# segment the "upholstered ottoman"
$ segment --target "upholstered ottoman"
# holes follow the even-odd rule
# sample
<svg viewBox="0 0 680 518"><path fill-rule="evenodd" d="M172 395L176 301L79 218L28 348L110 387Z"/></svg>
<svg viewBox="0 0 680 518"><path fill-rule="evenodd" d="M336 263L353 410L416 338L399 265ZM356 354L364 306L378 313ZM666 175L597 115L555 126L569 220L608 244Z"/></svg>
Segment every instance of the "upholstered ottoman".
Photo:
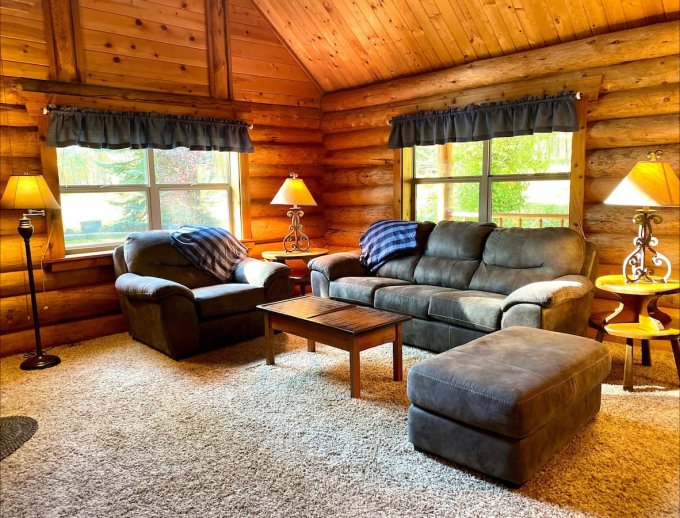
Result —
<svg viewBox="0 0 680 518"><path fill-rule="evenodd" d="M610 357L606 348L594 340L535 328L511 327L482 337L413 366L408 373L407 394L412 404L409 409L409 440L418 449L438 455L497 478L519 485L528 480L554 453L574 436L599 411L602 382L610 371Z"/></svg>

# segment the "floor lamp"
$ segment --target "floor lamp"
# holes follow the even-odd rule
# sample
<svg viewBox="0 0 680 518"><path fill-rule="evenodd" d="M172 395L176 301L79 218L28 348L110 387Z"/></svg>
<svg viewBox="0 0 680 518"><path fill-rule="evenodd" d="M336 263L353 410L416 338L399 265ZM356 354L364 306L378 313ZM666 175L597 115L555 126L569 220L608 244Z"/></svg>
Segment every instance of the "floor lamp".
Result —
<svg viewBox="0 0 680 518"><path fill-rule="evenodd" d="M60 358L55 355L44 354L41 343L39 322L30 241L34 229L28 216L38 215L45 216L45 209L60 209L59 204L53 196L42 175L11 175L4 193L0 201L0 209L27 210L19 221L18 233L24 240L30 291L36 348L36 353L28 357L21 363L20 368L24 370L42 369L54 366L60 363Z"/></svg>

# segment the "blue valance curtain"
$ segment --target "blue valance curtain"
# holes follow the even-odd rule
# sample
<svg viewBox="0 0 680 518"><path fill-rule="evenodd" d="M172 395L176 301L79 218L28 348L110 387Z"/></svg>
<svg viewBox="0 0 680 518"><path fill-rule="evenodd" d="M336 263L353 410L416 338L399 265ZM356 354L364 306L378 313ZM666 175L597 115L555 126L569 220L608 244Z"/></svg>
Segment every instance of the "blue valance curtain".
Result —
<svg viewBox="0 0 680 518"><path fill-rule="evenodd" d="M79 146L100 149L146 148L167 149L186 147L192 150L217 151L232 151L242 153L251 153L254 149L248 131L248 125L245 121L183 116L172 116L153 113L122 112L68 107L60 107L50 106L49 111L49 120L46 145L56 147Z"/></svg>
<svg viewBox="0 0 680 518"><path fill-rule="evenodd" d="M388 143L389 149L395 149L420 145L428 145L487 140L493 138L526 135L535 133L562 132L574 132L579 130L576 108L576 98L572 92L565 92L555 96L529 97L519 100L468 106L463 108L419 113L394 117L390 122L392 127Z"/></svg>

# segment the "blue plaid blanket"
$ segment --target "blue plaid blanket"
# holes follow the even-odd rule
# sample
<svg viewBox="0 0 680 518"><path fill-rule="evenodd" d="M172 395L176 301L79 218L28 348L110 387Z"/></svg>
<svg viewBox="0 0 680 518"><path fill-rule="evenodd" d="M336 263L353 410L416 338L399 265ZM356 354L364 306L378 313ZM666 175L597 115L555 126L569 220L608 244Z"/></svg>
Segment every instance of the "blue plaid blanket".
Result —
<svg viewBox="0 0 680 518"><path fill-rule="evenodd" d="M198 226L182 226L179 230L171 233L172 243L194 266L211 274L222 282L228 282L232 276L237 264L247 256L247 248L227 230L218 227Z"/></svg>
<svg viewBox="0 0 680 518"><path fill-rule="evenodd" d="M361 253L360 262L372 273L376 271L389 260L397 256L416 249L416 238L417 222L398 220L381 220L372 224L360 238Z"/></svg>

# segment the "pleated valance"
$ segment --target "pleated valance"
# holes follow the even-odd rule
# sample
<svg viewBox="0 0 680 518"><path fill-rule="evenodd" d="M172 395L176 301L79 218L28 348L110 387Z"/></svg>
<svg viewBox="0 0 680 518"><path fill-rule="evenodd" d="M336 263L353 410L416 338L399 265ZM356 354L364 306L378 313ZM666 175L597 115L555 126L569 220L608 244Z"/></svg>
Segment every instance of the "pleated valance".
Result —
<svg viewBox="0 0 680 518"><path fill-rule="evenodd" d="M565 92L555 96L529 97L516 101L507 101L477 105L470 105L464 108L418 113L394 117L390 122L392 127L388 143L388 148L395 149L423 145L445 144L451 142L465 142L487 140L493 138L526 135L535 133L562 132L575 132L579 129L574 94L570 92Z"/></svg>
<svg viewBox="0 0 680 518"><path fill-rule="evenodd" d="M232 151L242 153L248 153L254 150L248 131L248 125L245 121L165 115L154 113L146 113L107 111L69 107L58 107L52 106L48 109L49 119L47 138L47 146L60 147L77 146L100 149L146 148L167 149L186 147L192 150L217 151Z"/></svg>

